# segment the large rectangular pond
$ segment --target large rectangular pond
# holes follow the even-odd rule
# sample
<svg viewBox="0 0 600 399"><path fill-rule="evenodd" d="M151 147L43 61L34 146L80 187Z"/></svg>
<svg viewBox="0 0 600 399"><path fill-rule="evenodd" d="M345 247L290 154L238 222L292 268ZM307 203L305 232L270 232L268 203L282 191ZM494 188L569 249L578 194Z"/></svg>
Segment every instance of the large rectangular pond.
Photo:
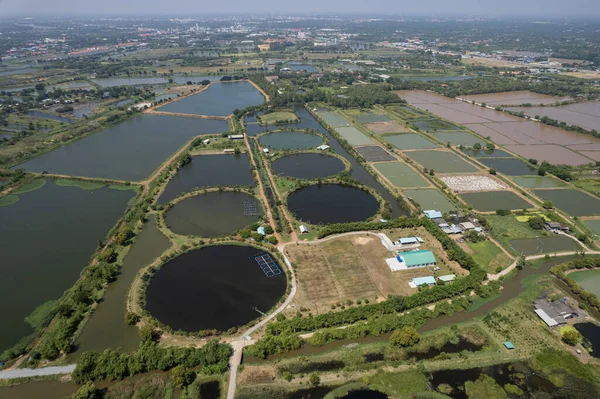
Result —
<svg viewBox="0 0 600 399"><path fill-rule="evenodd" d="M0 312L3 318L0 334L0 351L14 345L23 337L32 334L33 330L24 319L45 302L58 299L66 289L72 285L86 266L97 245L98 239L103 239L125 210L128 202L135 195L132 190L114 190L107 187L88 191L77 187L61 187L50 179L45 185L37 190L18 195L19 201L12 205L0 208L0 253L2 257L0 264Z"/></svg>
<svg viewBox="0 0 600 399"><path fill-rule="evenodd" d="M533 193L542 199L552 201L556 207L568 213L573 216L596 216L600 215L600 199L591 195L578 190L570 189L550 189L546 190L534 190Z"/></svg>
<svg viewBox="0 0 600 399"><path fill-rule="evenodd" d="M510 191L492 191L488 192L478 192L461 194L460 196L463 200L472 205L474 209L483 212L488 212L501 209L504 210L512 210L533 208L534 206L520 196Z"/></svg>
<svg viewBox="0 0 600 399"><path fill-rule="evenodd" d="M47 171L49 173L136 181L144 179L161 165L165 160L193 137L202 134L225 132L230 129L227 121L219 120L188 118L158 115L143 115L124 122L118 125L75 142L66 145L54 151L35 158L18 166L30 171L39 172Z"/></svg>
<svg viewBox="0 0 600 399"><path fill-rule="evenodd" d="M560 235L555 235L553 236L549 236L533 238L511 240L510 243L514 250L519 253L526 255L549 254L553 253L578 250L580 246L576 241L568 237Z"/></svg>
<svg viewBox="0 0 600 399"><path fill-rule="evenodd" d="M234 109L242 109L250 106L262 104L265 100L262 94L253 86L248 82L233 82L229 83L218 83L212 84L206 89L199 93L174 102L158 108L158 111L165 112L200 115L225 116L232 114Z"/></svg>
<svg viewBox="0 0 600 399"><path fill-rule="evenodd" d="M161 203L166 203L172 200L182 193L191 192L194 188L213 187L255 186L255 182L252 173L249 158L247 154L241 154L237 155L205 155L192 157L192 161L181 168L169 183L166 188L159 201Z"/></svg>

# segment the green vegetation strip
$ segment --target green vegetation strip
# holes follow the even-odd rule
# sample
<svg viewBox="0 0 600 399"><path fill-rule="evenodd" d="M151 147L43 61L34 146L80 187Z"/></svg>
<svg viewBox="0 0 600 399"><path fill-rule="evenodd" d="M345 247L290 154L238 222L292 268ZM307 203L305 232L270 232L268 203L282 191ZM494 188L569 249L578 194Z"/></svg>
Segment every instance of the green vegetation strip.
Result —
<svg viewBox="0 0 600 399"><path fill-rule="evenodd" d="M15 190L11 193L16 195L34 191L42 187L46 184L46 180L40 179L39 180L35 180L30 183L24 185L16 190Z"/></svg>
<svg viewBox="0 0 600 399"><path fill-rule="evenodd" d="M15 195L5 195L7 196L0 197L0 207L3 207L12 205L18 202L19 201L19 197Z"/></svg>
<svg viewBox="0 0 600 399"><path fill-rule="evenodd" d="M56 181L57 186L72 187L77 187L86 190L94 190L99 189L105 186L105 184L97 182L80 180L60 179Z"/></svg>

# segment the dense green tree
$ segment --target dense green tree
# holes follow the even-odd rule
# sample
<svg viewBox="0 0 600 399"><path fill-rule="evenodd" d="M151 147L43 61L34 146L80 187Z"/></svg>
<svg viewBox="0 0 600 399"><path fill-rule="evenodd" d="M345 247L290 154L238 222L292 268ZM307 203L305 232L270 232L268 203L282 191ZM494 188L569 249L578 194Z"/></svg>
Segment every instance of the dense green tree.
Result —
<svg viewBox="0 0 600 399"><path fill-rule="evenodd" d="M401 329L396 331L391 335L390 339L390 343L395 346L399 346L404 347L412 346L420 341L420 335L414 327L404 327Z"/></svg>

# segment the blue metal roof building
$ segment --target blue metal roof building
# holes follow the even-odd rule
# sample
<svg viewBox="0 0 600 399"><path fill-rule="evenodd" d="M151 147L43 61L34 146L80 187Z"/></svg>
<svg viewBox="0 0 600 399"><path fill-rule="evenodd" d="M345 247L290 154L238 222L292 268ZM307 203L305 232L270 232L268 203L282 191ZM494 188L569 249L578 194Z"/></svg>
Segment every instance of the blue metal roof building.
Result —
<svg viewBox="0 0 600 399"><path fill-rule="evenodd" d="M435 285L435 278L432 276L427 276L425 277L418 277L413 279L413 283L418 287L424 285Z"/></svg>

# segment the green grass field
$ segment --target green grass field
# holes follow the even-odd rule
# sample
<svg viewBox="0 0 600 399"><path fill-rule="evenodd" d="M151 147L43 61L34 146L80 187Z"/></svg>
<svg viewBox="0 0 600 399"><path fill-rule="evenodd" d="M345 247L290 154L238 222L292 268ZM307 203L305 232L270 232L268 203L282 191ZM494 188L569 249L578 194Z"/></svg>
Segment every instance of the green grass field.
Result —
<svg viewBox="0 0 600 399"><path fill-rule="evenodd" d="M295 121L299 120L296 114L290 111L277 111L268 114L262 115L260 119L263 124L274 124L279 121Z"/></svg>
<svg viewBox="0 0 600 399"><path fill-rule="evenodd" d="M351 126L349 127L339 127L335 129L337 133L341 135L345 139L352 145L355 146L368 145L373 144L372 140L356 128Z"/></svg>
<svg viewBox="0 0 600 399"><path fill-rule="evenodd" d="M508 267L512 262L509 256L504 253L500 248L491 241L484 241L476 243L468 243L468 246L475 252L471 255L476 262L489 273L496 273Z"/></svg>
<svg viewBox="0 0 600 399"><path fill-rule="evenodd" d="M425 189L423 190L404 190L403 193L408 197L414 199L412 200L420 205L422 210L436 210L445 213L456 209L457 207L445 197L442 193L435 189Z"/></svg>
<svg viewBox="0 0 600 399"><path fill-rule="evenodd" d="M40 179L36 180L35 180L30 183L24 185L16 190L15 190L11 193L16 195L23 194L29 192L34 191L42 187L46 184L46 180Z"/></svg>
<svg viewBox="0 0 600 399"><path fill-rule="evenodd" d="M493 235L505 249L511 250L510 240L514 239L533 238L541 234L530 228L528 224L520 222L512 215L505 216L491 215L486 215L485 218L492 229L492 233Z"/></svg>
<svg viewBox="0 0 600 399"><path fill-rule="evenodd" d="M18 202L19 201L19 197L16 195L5 195L7 196L0 197L0 207L9 206L14 204Z"/></svg>
<svg viewBox="0 0 600 399"><path fill-rule="evenodd" d="M399 188L416 188L429 187L430 185L427 181L407 165L401 162L388 162L384 163L377 163L372 165L394 185Z"/></svg>

